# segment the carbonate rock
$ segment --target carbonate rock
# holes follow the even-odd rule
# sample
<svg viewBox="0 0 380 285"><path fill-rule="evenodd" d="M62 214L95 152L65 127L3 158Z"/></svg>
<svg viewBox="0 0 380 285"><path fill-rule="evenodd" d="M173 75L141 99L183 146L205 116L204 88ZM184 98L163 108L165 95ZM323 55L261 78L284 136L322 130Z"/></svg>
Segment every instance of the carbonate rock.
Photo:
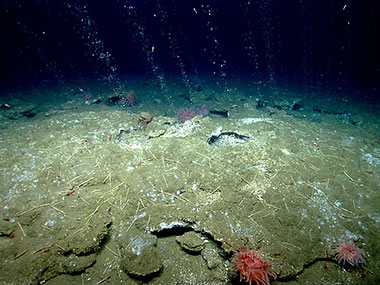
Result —
<svg viewBox="0 0 380 285"><path fill-rule="evenodd" d="M190 231L176 238L177 241L181 246L183 248L186 250L193 252L199 252L204 248L204 244L205 242L200 235L192 231Z"/></svg>

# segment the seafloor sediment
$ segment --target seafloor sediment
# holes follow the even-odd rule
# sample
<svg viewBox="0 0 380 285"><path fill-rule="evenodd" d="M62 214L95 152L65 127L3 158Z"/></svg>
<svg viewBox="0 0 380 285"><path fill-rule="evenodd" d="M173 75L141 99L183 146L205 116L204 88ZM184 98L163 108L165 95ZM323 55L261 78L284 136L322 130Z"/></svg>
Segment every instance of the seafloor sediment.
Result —
<svg viewBox="0 0 380 285"><path fill-rule="evenodd" d="M290 284L312 284L316 280L321 284L371 284L379 280L379 237L380 233L379 198L380 160L379 113L374 110L358 111L355 118L323 111L323 106L307 114L290 113L273 104L260 109L256 97L247 99L233 99L218 104L230 109L230 117L224 118L219 116L197 117L182 124L170 111L167 115L157 112L145 130L138 129L139 112L153 109L154 105L123 109L103 104L89 105L73 101L63 103L62 108L52 109L32 118L10 119L3 109L0 135L1 163L0 236L1 268L0 279L4 284L25 282L55 284L78 282L93 284L99 282L138 284L140 280L153 283L222 284L240 280L230 265L231 253L243 245L255 249L272 263L280 281ZM357 246L365 250L367 263L364 267L345 270L330 256L334 245L345 238L357 240ZM220 136L217 143L209 144L211 136Z"/></svg>

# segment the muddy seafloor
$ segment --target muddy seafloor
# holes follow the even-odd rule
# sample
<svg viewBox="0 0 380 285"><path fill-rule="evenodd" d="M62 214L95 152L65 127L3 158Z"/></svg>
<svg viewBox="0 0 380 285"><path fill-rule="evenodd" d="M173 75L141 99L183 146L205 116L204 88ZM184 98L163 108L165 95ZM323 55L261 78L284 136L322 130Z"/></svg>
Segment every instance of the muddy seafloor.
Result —
<svg viewBox="0 0 380 285"><path fill-rule="evenodd" d="M1 162L0 237L1 266L0 279L4 284L120 284L138 284L142 281L153 284L224 284L239 283L239 278L230 261L233 251L244 245L256 250L266 259L270 260L279 278L271 284L377 284L380 279L380 254L378 238L380 234L380 149L378 112L356 113L355 119L316 110L308 115L295 116L274 106L260 109L255 98L239 102L229 101L226 106L230 109L230 118L198 116L182 124L175 116L156 114L145 130L138 128L139 112L149 110L145 106L123 109L102 104L94 105L64 103L65 107L46 111L33 118L10 118L5 114L10 110L2 110L2 129L0 135ZM345 239L356 240L356 246L366 251L366 263L363 267L346 269L338 265L332 254L333 245Z"/></svg>

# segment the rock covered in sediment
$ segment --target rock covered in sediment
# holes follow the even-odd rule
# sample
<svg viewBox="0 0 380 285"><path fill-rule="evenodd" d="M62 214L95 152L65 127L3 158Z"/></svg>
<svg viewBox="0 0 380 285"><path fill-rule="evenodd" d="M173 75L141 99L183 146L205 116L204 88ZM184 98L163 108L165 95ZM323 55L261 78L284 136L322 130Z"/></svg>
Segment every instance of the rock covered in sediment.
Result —
<svg viewBox="0 0 380 285"><path fill-rule="evenodd" d="M196 252L200 252L203 248L205 242L199 234L192 231L188 232L184 234L176 237L177 242L179 243L181 247L188 251L196 253Z"/></svg>
<svg viewBox="0 0 380 285"><path fill-rule="evenodd" d="M156 242L157 238L155 236L148 233L140 233L136 232L136 233L132 235L128 235L126 239L119 241L119 247L122 258L121 257L120 264L121 268L128 274L134 277L140 278L149 276L158 273L161 269L163 265L160 255L156 247Z"/></svg>
<svg viewBox="0 0 380 285"><path fill-rule="evenodd" d="M222 266L224 261L220 255L217 248L213 245L211 243L207 243L203 249L202 248L201 254L202 258L206 261L207 265L207 267L211 270L212 270L218 267Z"/></svg>

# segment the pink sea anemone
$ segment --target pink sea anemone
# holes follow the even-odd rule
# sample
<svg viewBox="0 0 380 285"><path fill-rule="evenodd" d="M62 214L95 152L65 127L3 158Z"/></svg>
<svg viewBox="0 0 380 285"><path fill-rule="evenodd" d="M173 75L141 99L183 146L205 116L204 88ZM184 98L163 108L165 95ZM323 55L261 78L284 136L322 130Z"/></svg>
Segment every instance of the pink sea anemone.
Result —
<svg viewBox="0 0 380 285"><path fill-rule="evenodd" d="M198 107L196 111L197 111L197 113L205 117L209 115L209 110L210 112L209 106L205 105L202 105Z"/></svg>
<svg viewBox="0 0 380 285"><path fill-rule="evenodd" d="M136 92L132 90L133 91L129 91L125 96L124 95L122 99L124 99L129 106L135 106L137 103L138 98Z"/></svg>
<svg viewBox="0 0 380 285"><path fill-rule="evenodd" d="M190 120L196 116L196 112L192 109L184 107L182 109L181 107L178 111L179 120L183 122Z"/></svg>
<svg viewBox="0 0 380 285"><path fill-rule="evenodd" d="M243 247L234 253L233 262L236 269L240 274L240 281L244 280L250 284L265 285L270 285L269 276L270 276L276 279L277 277L276 273L271 269L271 262L263 259L256 251L250 250L246 247Z"/></svg>
<svg viewBox="0 0 380 285"><path fill-rule="evenodd" d="M346 263L352 266L358 266L362 264L365 264L365 251L356 247L353 243L347 240L346 240L335 246L333 253L335 256L337 260L338 264L342 265L343 267L347 264Z"/></svg>
<svg viewBox="0 0 380 285"><path fill-rule="evenodd" d="M91 99L92 97L91 93L85 92L84 91L81 95L82 100L87 101Z"/></svg>

